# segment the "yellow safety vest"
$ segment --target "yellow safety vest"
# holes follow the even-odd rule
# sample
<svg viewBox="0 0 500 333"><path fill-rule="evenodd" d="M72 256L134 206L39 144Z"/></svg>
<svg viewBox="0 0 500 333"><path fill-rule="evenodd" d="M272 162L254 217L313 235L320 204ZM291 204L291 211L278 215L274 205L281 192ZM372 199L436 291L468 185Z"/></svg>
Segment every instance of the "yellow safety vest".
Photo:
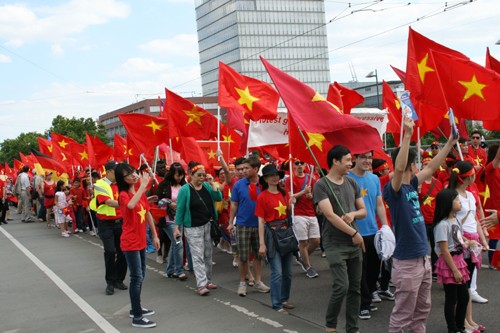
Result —
<svg viewBox="0 0 500 333"><path fill-rule="evenodd" d="M98 195L104 195L113 198L113 192L111 186L103 179L99 179L94 185L94 197L91 201L89 205L90 209L94 210L98 214L109 216L116 216L116 210L115 208L105 204L102 204L98 206L96 200Z"/></svg>

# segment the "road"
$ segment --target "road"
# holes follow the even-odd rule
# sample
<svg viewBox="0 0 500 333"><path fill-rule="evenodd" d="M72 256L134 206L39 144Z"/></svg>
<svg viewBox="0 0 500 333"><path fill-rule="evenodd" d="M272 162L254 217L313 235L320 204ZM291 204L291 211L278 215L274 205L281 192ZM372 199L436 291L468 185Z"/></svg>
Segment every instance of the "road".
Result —
<svg viewBox="0 0 500 333"><path fill-rule="evenodd" d="M137 332L137 328L132 327L128 314L130 307L128 291L116 290L113 296L105 296L103 252L99 239L86 234L73 235L64 239L56 229L46 227L44 223L22 223L18 214L11 208L12 221L0 227L0 265L1 269L0 290L0 333L38 332L64 333L73 332ZM298 306L287 315L278 314L270 308L270 295L253 292L249 287L247 297L239 297L236 293L239 280L237 270L232 267L232 257L214 248L214 282L220 286L206 297L200 297L194 292L195 284L192 274L186 282L169 279L163 276L165 265L156 263L154 254L148 254L148 269L142 292L142 305L157 311L151 318L159 325L150 331L173 332L278 332L299 333L324 331L324 315L331 289L331 279L326 260L317 252L312 255L312 263L320 275L317 279L307 279L298 265L294 264L291 300ZM490 300L486 305L474 304L474 319L487 327L489 332L500 332L500 315L499 273L483 267L479 274L479 293ZM434 282L432 292L432 311L429 318L427 333L447 332L443 313L444 303L444 293L441 285ZM360 332L387 332L388 322L393 302L383 300L370 320L360 320ZM338 332L344 332L344 314L341 312ZM269 285L269 267L265 267L263 281Z"/></svg>

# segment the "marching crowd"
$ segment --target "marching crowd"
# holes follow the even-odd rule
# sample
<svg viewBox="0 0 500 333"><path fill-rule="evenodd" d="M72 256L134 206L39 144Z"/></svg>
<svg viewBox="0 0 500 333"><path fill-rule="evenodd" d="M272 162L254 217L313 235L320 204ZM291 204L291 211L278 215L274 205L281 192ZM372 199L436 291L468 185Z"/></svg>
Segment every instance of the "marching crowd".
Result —
<svg viewBox="0 0 500 333"><path fill-rule="evenodd" d="M433 142L430 151L421 152L421 169L417 170L418 152L410 147L414 123L406 118L402 145L392 152L392 161L374 158L372 151L352 155L347 147L339 145L328 151L327 170L319 170L299 160L285 161L282 165L263 164L257 156L241 157L228 165L219 151L220 170L215 171L197 162L190 162L187 169L177 162L169 166L158 162L155 174L144 164L137 170L128 164L108 161L102 179L96 171L83 171L68 184L61 180L55 182L50 172L29 177L29 167L25 167L14 182L7 177L1 187L1 223L9 221L9 202L16 205L23 222L33 222L32 203L38 220L60 229L62 237L88 230L93 236L97 230L104 247L106 294L111 296L116 288L129 291L131 304L130 316L134 327L156 327L148 317L156 312L141 306L141 289L146 269L146 252L156 252L158 263L166 263L165 276L183 281L193 272L199 296L205 296L218 287L212 279L212 253L214 246L233 255L233 266L238 268L239 282L236 294L245 298L248 286L257 292L270 293L272 308L280 314L286 314L296 306L290 293L292 280L291 266L294 258L310 279L319 276L308 257L319 247L328 262L333 282L325 318L326 332L337 332L339 312L346 299L346 332L359 332L358 320L369 320L382 299L395 301L389 321L389 332L425 332L431 305L432 279L443 284L445 293L444 315L449 332L483 332L486 328L473 320L472 302L487 303L477 292L483 250L488 252L491 269L496 269L492 259L500 234L497 229L500 200L500 153L496 145L487 150L480 147L481 135L477 130L471 133L472 145L465 139L450 137L442 148L440 142ZM265 259L270 265L269 287L261 278ZM129 287L124 282L128 269L130 278Z"/></svg>

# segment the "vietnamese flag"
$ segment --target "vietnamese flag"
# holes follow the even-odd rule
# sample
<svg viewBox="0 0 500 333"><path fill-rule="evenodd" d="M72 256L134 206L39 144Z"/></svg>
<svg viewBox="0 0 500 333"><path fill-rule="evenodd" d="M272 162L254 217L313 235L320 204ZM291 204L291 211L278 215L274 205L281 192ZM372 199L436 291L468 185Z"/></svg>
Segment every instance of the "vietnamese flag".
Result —
<svg viewBox="0 0 500 333"><path fill-rule="evenodd" d="M341 94L338 88L332 84L330 84L328 90L327 97L327 101L331 102L333 106L337 108L340 112L345 113Z"/></svg>
<svg viewBox="0 0 500 333"><path fill-rule="evenodd" d="M190 161L194 161L199 162L203 165L208 168L210 165L205 155L205 153L198 144L194 138L190 137L180 137L179 140L181 144L182 149L181 147L180 156L188 165Z"/></svg>
<svg viewBox="0 0 500 333"><path fill-rule="evenodd" d="M395 67L391 65L390 66L402 82L405 83L406 79L406 73L402 70Z"/></svg>
<svg viewBox="0 0 500 333"><path fill-rule="evenodd" d="M53 145L58 145L58 146L62 151L66 152L70 152L70 148L69 144L72 143L77 143L75 140L69 137L56 133L51 133L51 140Z"/></svg>
<svg viewBox="0 0 500 333"><path fill-rule="evenodd" d="M355 90L344 86L335 81L333 85L339 92L341 98L342 104L342 110L344 114L350 114L351 109L356 106L364 102L364 97Z"/></svg>
<svg viewBox="0 0 500 333"><path fill-rule="evenodd" d="M66 169L62 163L54 158L50 156L41 153L33 149L31 149L32 154L34 155L37 161L40 165L45 171L50 171L55 172L55 176L58 177L67 171L66 170Z"/></svg>
<svg viewBox="0 0 500 333"><path fill-rule="evenodd" d="M114 145L113 143L114 152L113 157L114 155L114 160L118 162L126 161L127 159L127 143L126 139L115 133L114 136Z"/></svg>
<svg viewBox="0 0 500 333"><path fill-rule="evenodd" d="M21 152L19 152L20 157L22 162L24 165L28 165L30 168L30 170L34 168L34 163L35 163L34 159L31 154L27 156L26 156Z"/></svg>
<svg viewBox="0 0 500 333"><path fill-rule="evenodd" d="M454 114L458 117L474 120L496 120L500 119L500 76L499 74L467 59L459 58L432 50L431 53L441 86L442 93L449 107L453 108Z"/></svg>
<svg viewBox="0 0 500 333"><path fill-rule="evenodd" d="M218 131L218 119L208 111L196 105L190 101L166 89L167 98L166 101L166 108L169 116L173 121L176 126L179 136L188 137L193 137L198 140L208 140L217 137Z"/></svg>
<svg viewBox="0 0 500 333"><path fill-rule="evenodd" d="M153 155L156 146L160 145L165 142L168 142L168 119L157 117L145 114L130 113L128 114L120 114L118 115L122 123L126 129L128 135L133 141L139 150L138 154L143 153L147 155Z"/></svg>
<svg viewBox="0 0 500 333"><path fill-rule="evenodd" d="M70 147L72 154L74 164L80 165L81 166L85 168L89 166L90 164L88 151L85 144L75 143L71 143Z"/></svg>
<svg viewBox="0 0 500 333"><path fill-rule="evenodd" d="M107 145L101 140L96 136L92 136L88 133L86 133L86 143L87 151L89 159L88 163L94 168L98 169L107 162L112 160L113 154L113 149Z"/></svg>
<svg viewBox="0 0 500 333"><path fill-rule="evenodd" d="M266 82L242 75L224 63L219 62L218 102L220 106L229 109L237 110L242 114L246 115L252 120L256 121L262 119L267 119L271 120L277 118L277 109L279 100L279 96L275 89Z"/></svg>
<svg viewBox="0 0 500 333"><path fill-rule="evenodd" d="M18 159L14 158L13 161L14 169L17 171L21 171L25 165L20 161Z"/></svg>
<svg viewBox="0 0 500 333"><path fill-rule="evenodd" d="M309 136L310 144L323 145L325 140L332 146L339 144L344 145L350 149L353 154L370 151L377 147L383 146L383 143L377 130L366 123L351 116L342 114L339 109L330 103L322 96L307 85L278 69L261 57L264 64L288 110L288 119L292 118L298 128ZM290 147L291 151L295 153L295 148L291 143ZM291 128L288 135L293 135Z"/></svg>
<svg viewBox="0 0 500 333"><path fill-rule="evenodd" d="M396 142L396 137L398 138L396 144L399 145L399 140L401 129L402 112L399 100L389 85L384 79L382 82L382 108L387 109L388 113L388 122L386 131L393 134L394 139Z"/></svg>
<svg viewBox="0 0 500 333"><path fill-rule="evenodd" d="M490 55L489 48L487 48L486 61L486 68L488 68L494 71L499 74L500 74L500 61ZM498 121L492 121L484 120L483 123L483 127L488 130L493 131L500 131L500 122Z"/></svg>
<svg viewBox="0 0 500 333"><path fill-rule="evenodd" d="M39 137L36 139L38 140L39 148L40 152L41 152L46 155L51 156L52 156L52 141Z"/></svg>
<svg viewBox="0 0 500 333"><path fill-rule="evenodd" d="M64 150L58 145L54 145L53 148L53 152L52 157L59 162L64 166L64 169L68 171L73 169L73 161L71 151L67 145L67 147L68 153ZM43 165L41 167L45 168Z"/></svg>
<svg viewBox="0 0 500 333"><path fill-rule="evenodd" d="M140 162L140 155L141 153L129 135L128 134L126 138L127 146L127 156L128 164L129 164L136 168L139 168L141 163Z"/></svg>

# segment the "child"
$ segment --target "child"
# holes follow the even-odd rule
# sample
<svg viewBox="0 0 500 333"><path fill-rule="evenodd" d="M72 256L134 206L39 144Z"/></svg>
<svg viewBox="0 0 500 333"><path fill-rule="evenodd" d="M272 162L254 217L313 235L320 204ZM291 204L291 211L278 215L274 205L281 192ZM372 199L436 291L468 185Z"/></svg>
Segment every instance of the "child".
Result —
<svg viewBox="0 0 500 333"><path fill-rule="evenodd" d="M436 195L436 205L433 223L434 223L435 251L438 255L438 259L436 263L436 269L437 281L443 284L445 292L445 307L444 311L449 333L456 333L465 332L465 319L467 307L469 299L468 287L466 283L470 278L466 263L463 254L464 247L468 246L464 242L462 225L456 217L456 213L461 210L462 206L457 190L451 189L445 189Z"/></svg>
<svg viewBox="0 0 500 333"><path fill-rule="evenodd" d="M61 237L69 237L70 232L69 232L67 224L68 221L71 221L71 218L67 215L69 211L69 206L67 198L69 191L64 185L64 181L59 180L56 185L56 189L54 207L54 213L56 225L60 226L61 232Z"/></svg>

